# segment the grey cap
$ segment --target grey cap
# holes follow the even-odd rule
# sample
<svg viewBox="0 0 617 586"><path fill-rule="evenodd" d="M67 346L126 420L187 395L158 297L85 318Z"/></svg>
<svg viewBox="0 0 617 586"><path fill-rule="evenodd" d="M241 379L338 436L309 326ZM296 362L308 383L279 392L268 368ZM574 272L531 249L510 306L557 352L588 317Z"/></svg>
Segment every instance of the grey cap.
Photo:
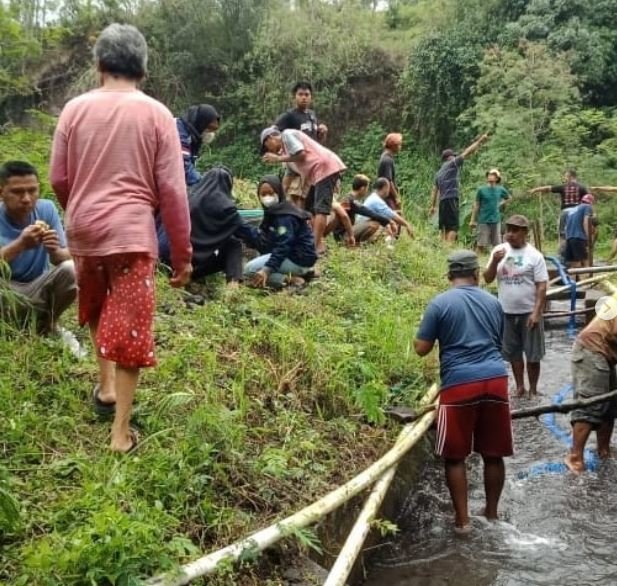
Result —
<svg viewBox="0 0 617 586"><path fill-rule="evenodd" d="M475 270L475 269L479 269L478 257L475 252L467 250L459 250L450 254L447 259L448 267L448 271L452 273Z"/></svg>
<svg viewBox="0 0 617 586"><path fill-rule="evenodd" d="M271 136L282 134L280 130L277 126L272 126L268 127L263 130L260 135L260 144L262 155L265 150L264 145L265 141Z"/></svg>
<svg viewBox="0 0 617 586"><path fill-rule="evenodd" d="M522 228L529 229L529 220L523 215L516 214L509 217L505 223L507 227L508 225Z"/></svg>

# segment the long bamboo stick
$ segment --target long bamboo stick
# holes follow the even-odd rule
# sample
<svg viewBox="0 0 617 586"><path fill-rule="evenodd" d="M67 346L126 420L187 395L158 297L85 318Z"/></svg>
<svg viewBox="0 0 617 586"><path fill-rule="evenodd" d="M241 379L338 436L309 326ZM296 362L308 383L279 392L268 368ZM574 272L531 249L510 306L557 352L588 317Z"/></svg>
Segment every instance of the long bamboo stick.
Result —
<svg viewBox="0 0 617 586"><path fill-rule="evenodd" d="M371 528L371 524L378 512L381 505L396 474L397 465L393 465L376 483L361 511L325 582L323 586L344 586L346 582Z"/></svg>
<svg viewBox="0 0 617 586"><path fill-rule="evenodd" d="M574 315L580 315L588 313L595 311L595 307L587 307L589 308L580 309L572 311L558 311L546 312L542 315L544 319L557 318L568 317Z"/></svg>
<svg viewBox="0 0 617 586"><path fill-rule="evenodd" d="M428 413L418 422L404 427L392 448L381 458L344 485L329 493L317 501L283 520L256 532L222 549L204 556L193 562L183 565L178 570L155 576L144 583L150 586L184 586L196 578L214 573L221 562L232 563L236 561L244 554L261 552L297 530L313 524L370 486L407 453L430 427L435 417L435 413ZM438 387L434 384L427 393L427 402L434 401L438 394Z"/></svg>
<svg viewBox="0 0 617 586"><path fill-rule="evenodd" d="M511 411L511 418L514 419L526 418L548 413L566 413L578 408L587 406L603 402L612 398L617 398L617 389L608 393L587 399L564 402L560 404L549 404L536 407L519 409ZM417 412L410 410L407 412L400 411L392 414L400 423L409 424L423 417L428 413L435 410L435 405L428 405Z"/></svg>
<svg viewBox="0 0 617 586"><path fill-rule="evenodd" d="M395 476L398 463L392 466L375 484L360 513L325 581L324 586L344 586L361 551L363 545L371 529L371 524L376 516ZM421 405L426 407L428 395L423 398Z"/></svg>
<svg viewBox="0 0 617 586"><path fill-rule="evenodd" d="M606 266L600 266L580 267L567 269L567 273L571 275L581 274L586 273L602 273L617 272L617 265L608 265Z"/></svg>
<svg viewBox="0 0 617 586"><path fill-rule="evenodd" d="M579 281L576 283L577 289L581 288L581 287L593 284L598 283L607 279L609 275L598 275L590 278ZM546 297L548 298L552 296L567 292L571 289L569 285L565 285L563 286L557 287L548 291Z"/></svg>

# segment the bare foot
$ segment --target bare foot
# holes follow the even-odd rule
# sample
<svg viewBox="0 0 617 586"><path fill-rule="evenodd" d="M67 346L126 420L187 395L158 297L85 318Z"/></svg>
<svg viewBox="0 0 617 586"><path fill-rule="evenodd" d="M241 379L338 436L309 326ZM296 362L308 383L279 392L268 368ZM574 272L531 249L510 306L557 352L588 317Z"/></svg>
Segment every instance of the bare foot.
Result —
<svg viewBox="0 0 617 586"><path fill-rule="evenodd" d="M239 289L240 285L238 281L237 281L231 280L233 281L229 281L226 285L226 289L229 291L234 291Z"/></svg>
<svg viewBox="0 0 617 586"><path fill-rule="evenodd" d="M295 286L297 287L301 286L305 284L305 280L301 277L297 276L290 276L287 281L287 284L291 286Z"/></svg>
<svg viewBox="0 0 617 586"><path fill-rule="evenodd" d="M122 441L112 440L110 448L113 452L123 453L127 454L132 452L136 449L138 444L139 438L137 431L133 429L130 429L129 433Z"/></svg>
<svg viewBox="0 0 617 586"><path fill-rule="evenodd" d="M537 397L538 395L538 393L537 388L530 388L529 391L529 398L533 397Z"/></svg>
<svg viewBox="0 0 617 586"><path fill-rule="evenodd" d="M523 387L519 388L517 388L515 392L515 397L518 398L522 398L524 397L526 393L526 389Z"/></svg>
<svg viewBox="0 0 617 586"><path fill-rule="evenodd" d="M584 461L580 458L572 454L568 454L564 460L565 464L569 469L572 472L577 476L582 474L585 470L584 465Z"/></svg>
<svg viewBox="0 0 617 586"><path fill-rule="evenodd" d="M598 449L598 457L603 460L611 458L612 454L611 450L609 447L608 449L604 448L605 449Z"/></svg>

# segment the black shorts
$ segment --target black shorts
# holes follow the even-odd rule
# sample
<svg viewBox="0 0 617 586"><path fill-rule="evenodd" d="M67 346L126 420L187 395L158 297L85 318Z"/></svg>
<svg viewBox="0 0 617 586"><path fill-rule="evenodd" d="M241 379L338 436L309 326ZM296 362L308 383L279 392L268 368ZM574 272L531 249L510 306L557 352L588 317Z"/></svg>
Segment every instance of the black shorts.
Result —
<svg viewBox="0 0 617 586"><path fill-rule="evenodd" d="M441 230L458 232L459 228L459 202L458 198L449 198L439 201L439 229Z"/></svg>
<svg viewBox="0 0 617 586"><path fill-rule="evenodd" d="M587 260L588 256L588 252L587 241L582 239L572 238L567 240L564 253L564 258L566 262L577 262Z"/></svg>
<svg viewBox="0 0 617 586"><path fill-rule="evenodd" d="M333 196L340 176L338 172L320 181L311 187L306 200L306 210L314 215L318 214L329 215L332 209Z"/></svg>

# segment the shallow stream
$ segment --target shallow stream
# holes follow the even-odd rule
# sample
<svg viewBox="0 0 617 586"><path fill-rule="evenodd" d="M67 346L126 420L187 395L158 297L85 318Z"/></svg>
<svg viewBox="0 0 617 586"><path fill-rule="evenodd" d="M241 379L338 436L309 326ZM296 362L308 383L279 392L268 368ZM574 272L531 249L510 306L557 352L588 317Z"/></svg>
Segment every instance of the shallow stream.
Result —
<svg viewBox="0 0 617 586"><path fill-rule="evenodd" d="M410 496L397 521L401 531L390 543L380 547L371 560L366 586L439 586L449 584L465 586L514 586L617 585L617 461L611 460L577 478L563 471L561 464L568 448L566 442L570 427L567 415L556 415L552 421L531 419L514 421L515 456L506 460L506 483L501 502L502 522L488 523L479 515L484 503L481 460L475 455L470 460L470 511L473 516L473 533L465 537L456 537L452 531L453 516L441 465L437 460L429 462L417 488ZM552 401L560 392L563 397L570 382L570 349L572 343L561 330L547 331L547 354L543 362L539 398L531 401L513 399L512 408L518 408ZM595 434L591 435L590 449L595 450Z"/></svg>

